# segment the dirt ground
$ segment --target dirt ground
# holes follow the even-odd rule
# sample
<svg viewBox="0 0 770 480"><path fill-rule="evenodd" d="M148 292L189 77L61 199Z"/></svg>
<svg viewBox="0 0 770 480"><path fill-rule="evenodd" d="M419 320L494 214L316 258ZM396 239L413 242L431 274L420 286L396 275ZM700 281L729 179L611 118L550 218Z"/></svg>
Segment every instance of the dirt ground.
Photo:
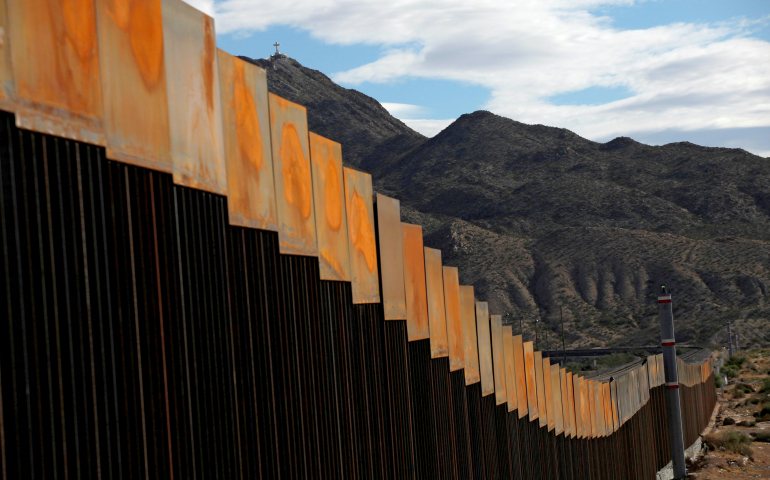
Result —
<svg viewBox="0 0 770 480"><path fill-rule="evenodd" d="M740 478L770 478L770 416L765 409L765 415L761 414L763 408L770 408L770 392L765 381L769 378L768 371L770 367L770 349L758 349L739 353L740 357L745 358L745 362L738 368L734 378L728 378L731 384L724 387L725 396L718 398L717 412L703 436L704 450L688 468L689 478L714 480Z"/></svg>

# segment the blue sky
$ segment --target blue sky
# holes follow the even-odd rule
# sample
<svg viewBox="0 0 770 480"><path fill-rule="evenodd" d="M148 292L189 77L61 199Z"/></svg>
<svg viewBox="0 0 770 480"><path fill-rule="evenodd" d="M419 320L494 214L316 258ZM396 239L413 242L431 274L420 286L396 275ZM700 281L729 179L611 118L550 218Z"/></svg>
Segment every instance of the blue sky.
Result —
<svg viewBox="0 0 770 480"><path fill-rule="evenodd" d="M388 2L369 0L285 0L279 3L260 0L188 0L191 4L216 16L219 47L233 54L261 58L271 55L274 41L281 42L281 51L308 67L320 70L345 87L354 88L380 101L396 116L430 137L462 114L485 109L519 121L565 127L591 140L604 141L623 135L654 144L685 140L712 146L740 146L765 157L770 155L770 0L487 0L475 3L464 0L395 0Z"/></svg>

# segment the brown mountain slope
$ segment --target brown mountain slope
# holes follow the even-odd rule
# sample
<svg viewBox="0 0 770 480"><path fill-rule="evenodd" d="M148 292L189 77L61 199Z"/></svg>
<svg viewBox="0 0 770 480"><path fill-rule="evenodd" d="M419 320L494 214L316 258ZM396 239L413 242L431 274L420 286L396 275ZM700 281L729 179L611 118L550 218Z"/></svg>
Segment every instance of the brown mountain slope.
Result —
<svg viewBox="0 0 770 480"><path fill-rule="evenodd" d="M658 336L654 298L659 283L666 283L674 295L678 338L684 342L723 341L722 326L728 319L735 322L746 343L770 343L770 161L737 149L702 147L684 142L654 148L623 137L604 144L589 141L565 129L519 123L485 111L464 115L434 138L426 139L389 115L374 99L336 85L323 74L305 68L292 59L275 61L254 60L268 70L269 90L308 107L310 129L342 143L345 163L372 173L377 190L401 199L404 220L425 226L426 245L441 248L445 264L459 266L462 283L475 285L478 300L489 300L491 309L531 335L537 318L556 333L562 306L568 340L571 345L652 344Z"/></svg>

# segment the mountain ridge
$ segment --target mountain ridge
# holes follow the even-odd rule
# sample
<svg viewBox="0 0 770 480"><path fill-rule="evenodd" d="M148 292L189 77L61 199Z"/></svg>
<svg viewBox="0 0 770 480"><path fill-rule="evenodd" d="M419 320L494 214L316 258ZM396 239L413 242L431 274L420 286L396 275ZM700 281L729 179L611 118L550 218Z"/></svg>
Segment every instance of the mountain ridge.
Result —
<svg viewBox="0 0 770 480"><path fill-rule="evenodd" d="M729 318L747 343L768 343L770 272L770 161L742 150L699 146L685 141L653 147L622 136L604 143L594 142L563 128L524 124L484 110L465 114L432 138L424 137L390 115L378 102L359 92L335 85L325 74L303 67L293 59L250 60L268 71L268 90L307 107L309 129L342 144L345 164L372 173L375 190L401 200L403 221L424 225L425 245L441 249L445 264L459 267L461 282L474 285L478 300L489 301L491 311L502 313L506 322L521 325L528 340L538 328L559 332L561 314L565 320L565 334L571 347L648 344L658 337L654 299L658 283L665 283L674 292L678 339L700 344L722 341L722 326Z"/></svg>

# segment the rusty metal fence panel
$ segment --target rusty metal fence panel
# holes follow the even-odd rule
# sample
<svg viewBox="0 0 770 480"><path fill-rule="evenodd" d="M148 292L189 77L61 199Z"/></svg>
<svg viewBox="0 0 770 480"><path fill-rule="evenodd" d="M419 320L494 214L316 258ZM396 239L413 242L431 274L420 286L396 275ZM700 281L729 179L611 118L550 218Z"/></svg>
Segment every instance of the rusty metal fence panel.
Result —
<svg viewBox="0 0 770 480"><path fill-rule="evenodd" d="M62 2L51 0L6 0L10 54L15 95L10 104L16 114L16 125L22 128L97 145L104 145L104 134L102 124L102 95L100 77L96 15L96 7L93 1ZM11 72L3 75L7 83Z"/></svg>
<svg viewBox="0 0 770 480"><path fill-rule="evenodd" d="M224 195L227 193L227 185L219 76L213 19L180 0L161 0L163 23L163 42L167 84L170 143L174 180L177 184Z"/></svg>
<svg viewBox="0 0 770 480"><path fill-rule="evenodd" d="M463 326L463 339L465 363L464 374L465 372L466 385L470 385L480 381L479 366L479 360L476 325L475 300L472 286L460 286L461 304L461 310Z"/></svg>
<svg viewBox="0 0 770 480"><path fill-rule="evenodd" d="M424 247L425 263L425 271L427 290L427 300L430 334L431 358L437 358L448 357L446 318L441 257L441 250Z"/></svg>
<svg viewBox="0 0 770 480"><path fill-rule="evenodd" d="M231 225L274 231L278 230L268 107L267 77L264 70L218 49L218 60L221 94L224 143L225 147L229 219ZM324 161L331 164L314 178L323 178L322 174L330 174L333 178L317 186L324 198L331 197L326 214L341 224L345 224L345 213L341 203L341 158L338 147L323 141L311 142L312 153L317 153L315 160L319 164ZM327 184L331 187L329 193L323 190Z"/></svg>
<svg viewBox="0 0 770 480"><path fill-rule="evenodd" d="M407 320L403 246L400 216L400 201L377 193L376 209L377 213L378 232L379 270L381 278L382 302L386 320ZM386 258L387 262L382 262L382 258Z"/></svg>
<svg viewBox="0 0 770 480"><path fill-rule="evenodd" d="M317 256L318 252L314 203L309 152L306 112L305 108L275 95L268 93L274 182L277 218L281 253L297 255ZM353 213L346 201L346 208L349 224Z"/></svg>
<svg viewBox="0 0 770 480"><path fill-rule="evenodd" d="M374 228L375 222L373 208L373 194L371 176L366 173L347 168L343 168L344 173L345 199L347 217L351 276L353 299L353 304L365 304L380 303L379 273L377 264L378 258Z"/></svg>
<svg viewBox="0 0 770 480"><path fill-rule="evenodd" d="M462 370L465 366L465 358L463 332L463 328L458 271L457 267L448 267L444 266L442 269L446 320L447 340L448 350L450 361L450 371Z"/></svg>
<svg viewBox="0 0 770 480"><path fill-rule="evenodd" d="M163 35L163 21L160 0L96 0L98 35L98 45L103 105L103 120L107 158L165 172L172 172L170 145L166 68ZM238 98L239 108L249 108L244 98Z"/></svg>

